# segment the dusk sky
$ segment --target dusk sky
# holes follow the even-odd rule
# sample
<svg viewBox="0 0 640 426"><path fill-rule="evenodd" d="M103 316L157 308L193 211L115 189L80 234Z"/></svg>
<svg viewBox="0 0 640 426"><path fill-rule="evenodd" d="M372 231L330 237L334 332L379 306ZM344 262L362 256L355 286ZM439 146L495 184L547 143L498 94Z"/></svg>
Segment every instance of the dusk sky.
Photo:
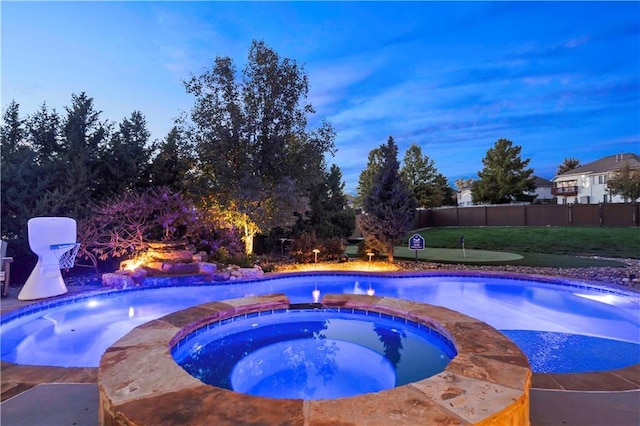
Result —
<svg viewBox="0 0 640 426"><path fill-rule="evenodd" d="M13 100L19 103L22 116L34 113L44 101L63 115L73 93L87 92L104 119L118 123L137 109L145 115L153 139L164 138L181 112L191 109L194 98L185 92L182 81L211 67L216 56L230 56L239 70L243 69L252 39L262 40L279 54L303 64L310 81L309 100L317 109L310 122L311 129L325 119L336 128L338 153L327 161L339 165L349 193L354 193L360 172L366 167L368 153L393 136L398 144L400 161L409 145L416 142L452 184L457 178L476 178L484 156L500 137L522 146L522 158L529 158L535 174L550 180L565 157L575 157L585 163L622 152L640 153L640 2L134 2L2 2L0 6L2 33L2 110Z"/></svg>

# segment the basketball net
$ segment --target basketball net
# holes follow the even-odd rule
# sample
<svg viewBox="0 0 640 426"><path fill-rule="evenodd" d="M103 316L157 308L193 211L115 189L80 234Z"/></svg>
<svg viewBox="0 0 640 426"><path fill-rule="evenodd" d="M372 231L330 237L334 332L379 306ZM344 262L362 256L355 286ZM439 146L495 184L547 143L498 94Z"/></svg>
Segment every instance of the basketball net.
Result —
<svg viewBox="0 0 640 426"><path fill-rule="evenodd" d="M80 246L80 243L66 243L64 244L55 244L50 246L50 248L54 253L59 261L59 265L60 269L69 269L73 268L78 250Z"/></svg>

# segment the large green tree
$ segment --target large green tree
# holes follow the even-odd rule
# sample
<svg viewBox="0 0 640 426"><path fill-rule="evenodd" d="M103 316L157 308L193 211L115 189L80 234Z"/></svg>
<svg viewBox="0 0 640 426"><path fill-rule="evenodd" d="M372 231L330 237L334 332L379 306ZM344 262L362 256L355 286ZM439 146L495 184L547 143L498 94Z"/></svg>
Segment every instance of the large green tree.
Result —
<svg viewBox="0 0 640 426"><path fill-rule="evenodd" d="M402 238L411 228L415 215L416 203L412 192L399 170L400 166L397 158L398 149L393 138L389 137L386 144L381 145L380 150L382 162L380 167L373 177L373 184L369 193L364 195L364 212L359 218L359 224L368 246L387 254L388 260L393 263L394 257L394 246L401 242Z"/></svg>
<svg viewBox="0 0 640 426"><path fill-rule="evenodd" d="M308 79L305 70L292 59L282 58L262 41L253 41L249 50L247 64L239 77L232 60L227 57L217 57L212 68L199 76L194 76L185 82L186 91L196 98L190 114L192 125L189 130L198 154L199 186L206 199L222 208L244 233L247 252L251 252L254 235L259 232L265 233L277 226L287 230L296 222L296 214L307 211L308 200L306 188L313 182L323 179L323 156L334 149L334 131L325 123L316 131L307 131L307 116L313 112L312 106L306 102L308 91Z"/></svg>
<svg viewBox="0 0 640 426"><path fill-rule="evenodd" d="M450 200L452 191L448 186L446 178L437 171L434 160L430 159L427 155L422 155L421 147L413 143L405 153L401 172L406 181L413 193L418 207L426 208L437 207L450 204Z"/></svg>
<svg viewBox="0 0 640 426"><path fill-rule="evenodd" d="M624 202L635 201L640 197L640 169L632 169L628 161L625 161L620 169L616 172L614 176L608 179L607 185L612 195L619 195L623 197Z"/></svg>
<svg viewBox="0 0 640 426"><path fill-rule="evenodd" d="M484 168L478 173L479 179L474 185L472 196L474 203L503 204L515 201L522 201L527 199L527 192L532 192L535 188L535 179L533 175L533 169L527 168L531 159L521 159L521 146L514 146L510 140L500 138L493 147L489 149L482 161Z"/></svg>

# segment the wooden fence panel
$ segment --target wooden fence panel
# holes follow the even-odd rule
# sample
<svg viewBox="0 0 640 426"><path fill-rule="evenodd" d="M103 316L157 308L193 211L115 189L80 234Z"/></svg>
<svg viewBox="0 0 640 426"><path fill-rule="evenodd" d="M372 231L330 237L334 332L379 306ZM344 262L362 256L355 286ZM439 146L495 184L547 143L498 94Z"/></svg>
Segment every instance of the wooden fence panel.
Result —
<svg viewBox="0 0 640 426"><path fill-rule="evenodd" d="M487 208L487 226L526 226L526 205L517 205L513 206L509 205L498 205Z"/></svg>
<svg viewBox="0 0 640 426"><path fill-rule="evenodd" d="M570 218L570 224L577 226L601 226L600 217L600 206L597 204L572 204L570 207L571 213Z"/></svg>
<svg viewBox="0 0 640 426"><path fill-rule="evenodd" d="M607 226L638 226L638 208L639 204L636 203L632 204L613 204L607 203L601 205L602 209L601 213L602 215L602 225Z"/></svg>
<svg viewBox="0 0 640 426"><path fill-rule="evenodd" d="M464 223L464 226L486 226L487 220L487 208L483 207L466 207L464 208L458 208L458 223Z"/></svg>
<svg viewBox="0 0 640 426"><path fill-rule="evenodd" d="M569 226L569 218L568 205L559 205L549 204L547 205L533 205L527 206L527 211L526 222L528 226Z"/></svg>
<svg viewBox="0 0 640 426"><path fill-rule="evenodd" d="M615 226L640 226L640 205L636 203L607 203L605 204L578 204L558 205L554 204L540 205L503 205L443 208L423 210L418 210L418 217L414 223L416 228L454 226Z"/></svg>

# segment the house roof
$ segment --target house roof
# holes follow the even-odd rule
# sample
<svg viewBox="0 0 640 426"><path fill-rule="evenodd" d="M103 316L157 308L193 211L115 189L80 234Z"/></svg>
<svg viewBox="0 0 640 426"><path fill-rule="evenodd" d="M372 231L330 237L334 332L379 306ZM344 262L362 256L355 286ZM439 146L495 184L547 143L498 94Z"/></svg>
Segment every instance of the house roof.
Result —
<svg viewBox="0 0 640 426"><path fill-rule="evenodd" d="M534 183L536 188L549 187L553 187L552 182L544 178L537 176L533 176L535 179Z"/></svg>
<svg viewBox="0 0 640 426"><path fill-rule="evenodd" d="M623 154L618 154L605 157L555 176L552 180L562 177L577 175L582 175L598 173L603 173L620 169L624 162L629 162L630 168L640 168L640 156L632 153L625 153Z"/></svg>

